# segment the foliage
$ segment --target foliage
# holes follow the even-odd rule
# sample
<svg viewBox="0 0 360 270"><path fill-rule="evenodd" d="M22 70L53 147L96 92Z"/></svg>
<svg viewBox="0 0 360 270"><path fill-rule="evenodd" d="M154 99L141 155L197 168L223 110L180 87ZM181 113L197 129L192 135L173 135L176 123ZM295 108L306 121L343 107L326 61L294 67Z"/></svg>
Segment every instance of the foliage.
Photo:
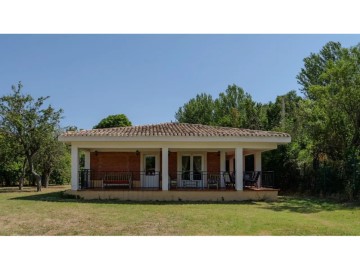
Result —
<svg viewBox="0 0 360 270"><path fill-rule="evenodd" d="M217 99L213 100L212 96L204 93L198 95L178 109L178 111L175 115L176 121L184 123L194 123L208 125L213 125L233 127L260 128L262 125L261 121L263 120L265 111L264 111L259 103L255 103L249 94L245 93L243 89L235 85L229 85L224 93L220 93Z"/></svg>
<svg viewBox="0 0 360 270"><path fill-rule="evenodd" d="M211 95L203 94L197 94L195 98L190 99L189 102L185 103L183 107L179 108L178 112L174 115L178 122L184 122L192 124L198 124L211 125L214 121L213 116L214 118L214 102Z"/></svg>
<svg viewBox="0 0 360 270"><path fill-rule="evenodd" d="M66 147L64 143L58 141L58 137L60 133L60 130L50 133L45 136L39 152L36 156L35 160L36 166L41 174L42 184L44 187L48 187L51 176L55 170L58 170L58 174L60 174L64 179L56 179L54 183L60 184L68 181L69 178L69 169L66 168L71 166L68 161L70 157L70 150ZM68 172L67 176L65 172ZM55 176L57 175L55 172Z"/></svg>
<svg viewBox="0 0 360 270"><path fill-rule="evenodd" d="M120 127L131 126L132 124L129 120L126 115L122 114L117 114L119 115L110 115L107 117L103 119L96 125L92 128L97 129L105 128Z"/></svg>
<svg viewBox="0 0 360 270"><path fill-rule="evenodd" d="M283 190L306 191L322 195L337 193L343 194L352 199L360 197L360 51L360 45L349 48L342 48L340 43L329 42L317 53L312 53L304 59L304 66L297 77L304 97L298 96L295 91L291 91L282 96L278 96L275 101L263 104L253 101L250 95L241 88L235 85L229 86L209 107L201 98L194 99L180 108L176 116L179 122L189 121L191 116L191 123L204 123L214 125L279 131L289 133L292 138L292 143L281 146L276 150L264 153L263 158L263 169L276 171L277 186ZM207 122L203 119L212 119Z"/></svg>
<svg viewBox="0 0 360 270"><path fill-rule="evenodd" d="M22 85L20 81L17 86L12 86L12 94L4 96L0 98L0 133L4 140L12 148L12 158L14 162L23 162L21 179L25 176L25 164L29 171L36 180L38 192L41 190L41 177L36 169L41 166L40 162L45 163L44 156L46 154L51 155L52 147L49 146L56 140L52 136L59 128L59 122L62 114L62 110L56 110L49 104L46 108L44 104L49 97L42 97L35 99L30 95L22 93ZM21 189L22 181L19 181L19 186Z"/></svg>

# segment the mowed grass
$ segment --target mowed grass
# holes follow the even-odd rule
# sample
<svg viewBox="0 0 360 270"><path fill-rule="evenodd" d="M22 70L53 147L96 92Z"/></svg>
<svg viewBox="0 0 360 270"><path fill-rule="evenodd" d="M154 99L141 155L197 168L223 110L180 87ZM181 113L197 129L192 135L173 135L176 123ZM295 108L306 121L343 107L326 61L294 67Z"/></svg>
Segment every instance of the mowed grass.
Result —
<svg viewBox="0 0 360 270"><path fill-rule="evenodd" d="M188 236L199 235L360 235L360 205L355 203L343 204L331 201L307 198L279 197L279 202L230 202L212 203L200 202L196 203L184 202L148 202L88 201L65 197L62 192L70 187L51 187L38 194L33 188L26 188L21 193L14 188L0 188L0 235L148 235L184 235Z"/></svg>

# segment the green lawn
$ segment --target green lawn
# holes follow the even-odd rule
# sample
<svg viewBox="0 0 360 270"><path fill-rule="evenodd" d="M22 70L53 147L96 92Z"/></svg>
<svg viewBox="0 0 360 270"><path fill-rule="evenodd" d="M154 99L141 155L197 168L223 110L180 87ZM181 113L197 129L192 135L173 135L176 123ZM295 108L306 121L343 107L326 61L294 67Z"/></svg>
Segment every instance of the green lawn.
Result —
<svg viewBox="0 0 360 270"><path fill-rule="evenodd" d="M279 202L207 203L188 203L180 202L168 203L162 202L156 203L144 202L146 203L107 201L86 201L63 197L63 191L69 187L52 187L38 194L30 187L19 193L15 188L0 188L0 235L360 235L360 204L342 204L330 201L305 198L279 197Z"/></svg>

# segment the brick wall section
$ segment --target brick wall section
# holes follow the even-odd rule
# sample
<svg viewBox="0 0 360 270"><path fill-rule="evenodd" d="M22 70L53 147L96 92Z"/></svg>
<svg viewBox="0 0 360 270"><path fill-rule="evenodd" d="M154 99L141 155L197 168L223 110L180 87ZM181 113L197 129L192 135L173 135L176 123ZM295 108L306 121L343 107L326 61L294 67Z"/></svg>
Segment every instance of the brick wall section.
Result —
<svg viewBox="0 0 360 270"><path fill-rule="evenodd" d="M219 173L220 171L220 154L219 156L218 152L208 152L207 155L207 170L208 172Z"/></svg>
<svg viewBox="0 0 360 270"><path fill-rule="evenodd" d="M140 155L138 156L132 152L99 152L96 156L94 152L91 152L90 157L90 165L92 170L97 171L127 171L138 172L141 170L140 165ZM207 171L216 173L220 172L220 157L217 152L207 152ZM177 152L171 152L168 158L169 160L169 174L171 178L176 178L177 174ZM134 173L134 179L140 179L139 173ZM160 161L160 168L161 166L161 159Z"/></svg>
<svg viewBox="0 0 360 270"><path fill-rule="evenodd" d="M97 155L92 151L90 154L90 168L94 171L127 171L140 172L140 155L138 156L132 152L98 152ZM137 172L135 176L134 174L134 179L139 178L138 174Z"/></svg>
<svg viewBox="0 0 360 270"><path fill-rule="evenodd" d="M176 179L177 173L177 153L175 152L170 152L170 155L168 157L168 162L169 166L168 171L171 179ZM160 171L162 171L162 152L160 152Z"/></svg>
<svg viewBox="0 0 360 270"><path fill-rule="evenodd" d="M177 177L177 153L175 152L171 152L169 158L169 174L171 178L172 179L176 179Z"/></svg>

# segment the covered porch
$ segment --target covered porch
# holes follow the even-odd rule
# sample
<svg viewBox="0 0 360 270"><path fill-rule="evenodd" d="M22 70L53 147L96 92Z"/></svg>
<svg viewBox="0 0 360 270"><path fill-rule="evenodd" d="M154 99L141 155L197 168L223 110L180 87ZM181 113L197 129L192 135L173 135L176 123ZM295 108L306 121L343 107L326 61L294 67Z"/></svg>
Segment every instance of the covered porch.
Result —
<svg viewBox="0 0 360 270"><path fill-rule="evenodd" d="M224 127L218 127L195 124L177 123L166 123L161 124L68 132L60 136L58 140L71 144L71 156L72 160L71 173L72 188L71 193L88 198L113 198L127 200L224 200L263 199L276 197L278 192L274 187L274 172L262 171L262 152L276 149L279 144L284 144L291 141L290 135L285 133ZM80 168L80 152L84 159Z"/></svg>
<svg viewBox="0 0 360 270"><path fill-rule="evenodd" d="M181 191L198 190L196 191L215 190L231 191L238 190L257 190L274 188L274 171L262 171L261 160L262 150L246 149L240 149L239 154L236 159L236 149L221 150L197 149L175 149L169 148L164 154L162 150L151 149L129 150L120 151L116 149L79 149L72 154L79 155L79 151L84 152L84 167L77 171L78 185L77 190L135 190L151 191L160 190ZM240 167L240 175L236 173L236 167Z"/></svg>

